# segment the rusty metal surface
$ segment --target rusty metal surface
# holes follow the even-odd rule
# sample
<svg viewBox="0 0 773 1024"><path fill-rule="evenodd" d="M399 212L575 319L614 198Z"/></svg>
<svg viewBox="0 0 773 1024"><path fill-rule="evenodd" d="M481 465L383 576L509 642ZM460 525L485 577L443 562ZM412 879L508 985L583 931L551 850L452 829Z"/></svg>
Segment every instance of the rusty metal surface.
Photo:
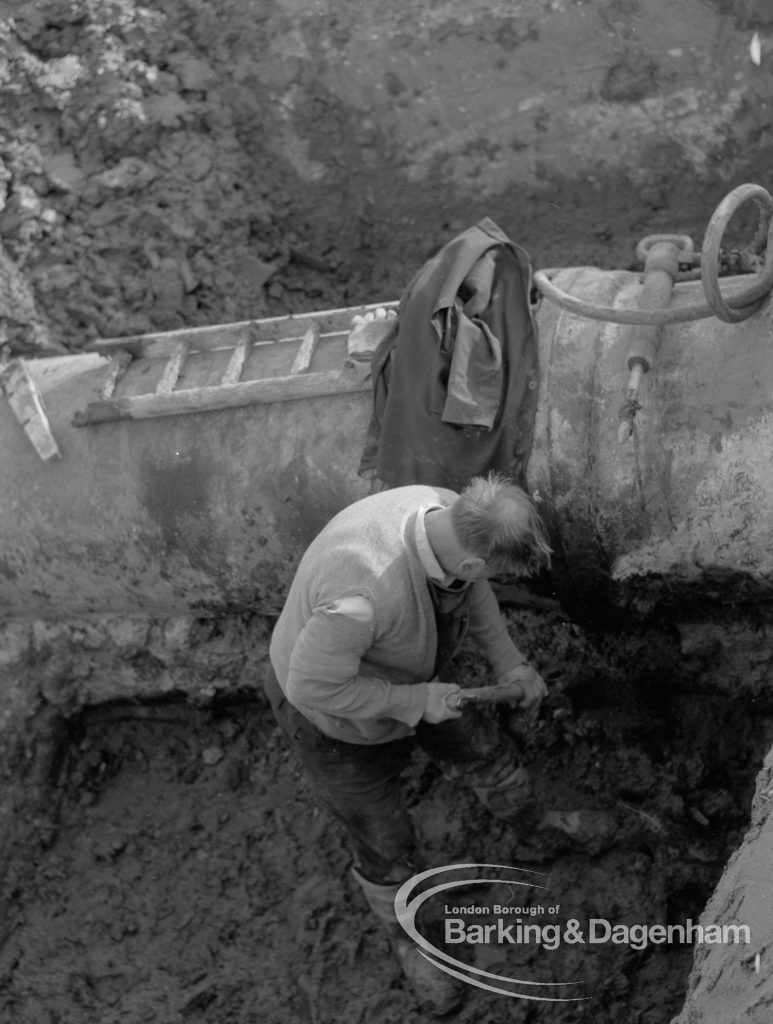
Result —
<svg viewBox="0 0 773 1024"><path fill-rule="evenodd" d="M233 607L277 612L301 551L335 511L366 493L369 486L354 473L369 414L369 395L352 395L167 418L162 421L107 423L83 431L70 425L73 408L97 395L105 370L100 366L77 373L79 361L96 357L69 357L72 375L45 390L44 402L64 457L55 465L40 462L6 405L0 405L0 430L4 439L0 493L0 607L5 615L53 617L69 614L140 611L166 613Z"/></svg>
<svg viewBox="0 0 773 1024"><path fill-rule="evenodd" d="M669 326L663 332L657 364L645 378L633 437L622 447L617 442L620 383L627 378L628 328L584 320L544 303L540 313L541 397L529 478L551 520L568 589L590 598L614 593L649 600L654 592L686 593L696 587L724 591L729 600L773 591L773 464L769 456L773 439L773 357L770 304L742 324L727 325L715 320ZM640 275L583 268L561 272L561 287L600 303L628 306L636 302ZM697 284L677 285L673 303L695 301Z"/></svg>
<svg viewBox="0 0 773 1024"><path fill-rule="evenodd" d="M335 512L368 492L371 486L356 474L371 406L370 394L362 393L77 429L70 424L73 410L98 397L109 369L106 356L90 354L38 362L35 370L46 411L62 452L61 461L42 463L6 404L0 403L0 609L5 616L56 618L91 613L209 613L227 608L277 613L304 547ZM773 354L770 306L739 325L710 321L665 328L656 367L644 380L634 436L622 447L617 441L620 392L627 378L628 328L582 320L545 302L538 312L541 358L540 403L528 481L551 525L563 593L582 603L597 598L633 602L701 586L732 598L772 593L773 572ZM561 287L602 303L634 304L640 275L583 268L559 272ZM674 303L690 301L697 284L677 285Z"/></svg>

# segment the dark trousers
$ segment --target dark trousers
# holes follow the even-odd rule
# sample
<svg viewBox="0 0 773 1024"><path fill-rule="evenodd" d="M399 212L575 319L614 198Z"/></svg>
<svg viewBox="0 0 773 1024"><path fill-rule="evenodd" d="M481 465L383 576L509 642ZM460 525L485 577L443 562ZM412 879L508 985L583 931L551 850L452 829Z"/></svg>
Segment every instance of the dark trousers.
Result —
<svg viewBox="0 0 773 1024"><path fill-rule="evenodd" d="M324 734L287 701L269 664L265 682L266 693L283 734L300 759L315 792L346 830L356 866L363 876L378 885L405 880L417 869L415 836L412 822L404 803L400 778L416 743L445 771L458 768L474 777L486 776L486 767L502 758L503 744L498 727L474 708L466 708L462 717L434 725L420 721L413 737L373 745L355 744L338 741Z"/></svg>

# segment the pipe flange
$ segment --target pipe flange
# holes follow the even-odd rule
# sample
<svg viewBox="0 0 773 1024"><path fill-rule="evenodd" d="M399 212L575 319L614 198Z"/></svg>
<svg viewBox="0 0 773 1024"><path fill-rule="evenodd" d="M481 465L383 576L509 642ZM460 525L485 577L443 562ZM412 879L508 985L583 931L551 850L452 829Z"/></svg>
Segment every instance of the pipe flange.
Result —
<svg viewBox="0 0 773 1024"><path fill-rule="evenodd" d="M676 246L679 251L678 256L680 265L693 265L694 243L690 236L677 234L653 234L644 237L639 242L636 249L636 258L645 266L647 257L654 245L662 243L670 243Z"/></svg>

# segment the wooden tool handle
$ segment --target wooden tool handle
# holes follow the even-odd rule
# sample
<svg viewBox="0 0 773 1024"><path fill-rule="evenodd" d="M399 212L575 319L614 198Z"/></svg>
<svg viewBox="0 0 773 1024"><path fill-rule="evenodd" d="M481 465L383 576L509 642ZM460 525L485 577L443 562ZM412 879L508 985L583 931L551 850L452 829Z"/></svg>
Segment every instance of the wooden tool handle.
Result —
<svg viewBox="0 0 773 1024"><path fill-rule="evenodd" d="M487 702L496 703L517 702L523 699L524 693L522 685L516 681L508 683L464 690L460 693L453 695L449 700L453 701L455 707L460 708L469 703L480 703Z"/></svg>

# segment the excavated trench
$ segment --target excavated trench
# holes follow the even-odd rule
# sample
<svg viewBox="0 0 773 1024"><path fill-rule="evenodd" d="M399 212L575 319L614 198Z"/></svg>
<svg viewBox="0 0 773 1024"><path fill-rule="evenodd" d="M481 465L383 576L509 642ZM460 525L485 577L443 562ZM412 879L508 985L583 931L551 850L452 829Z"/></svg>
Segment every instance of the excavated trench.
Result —
<svg viewBox="0 0 773 1024"><path fill-rule="evenodd" d="M14 352L78 350L91 338L392 299L435 249L484 213L492 216L544 266L630 267L637 240L654 231L700 233L717 200L739 181L769 182L770 86L748 56L750 33L762 33L763 66L772 16L763 0L525 1L521 4L385 2L357 13L348 0L320 5L169 0L152 3L45 0L11 16L0 3L2 130L0 134L0 345ZM336 825L315 807L298 765L281 743L260 690L270 618L225 611L213 618L106 615L74 620L64 608L59 621L6 621L0 628L0 1023L5 1024L198 1024L412 1022L424 1021L347 871L348 856ZM530 768L544 806L583 814L580 835L543 830L524 836L489 816L461 786L417 755L406 783L429 864L469 861L519 865L544 874L562 917L660 926L696 920L749 827L755 777L773 740L773 705L766 695L773 657L770 605L723 605L721 591L660 607L614 630L587 631L558 606L547 581L505 608L513 635L552 688L536 720L498 712ZM454 1020L470 1024L531 1021L668 1024L683 1004L695 950L688 944L609 944L508 948L489 942L463 951L474 966L546 980L579 981L587 1003L536 1003L472 989ZM483 683L483 665L465 652L459 675ZM768 1024L770 1002L742 1024ZM757 978L745 949L727 951ZM717 994L712 1021L730 1020Z"/></svg>
<svg viewBox="0 0 773 1024"><path fill-rule="evenodd" d="M254 684L257 663L248 663L250 638L261 648L256 620L189 623L186 638L158 623L149 648L130 648L123 628L123 670L146 682L225 669L224 644L248 668L251 686L185 698L168 680L169 696L101 700L93 694L81 707L72 687L59 711L30 724L25 756L17 751L15 778L25 783L17 812L30 826L6 869L0 1019L22 1024L82 1024L83 1021L424 1021L349 875L339 827L316 808L294 755L289 755ZM583 813L580 835L541 830L527 836L492 818L457 781L417 755L406 782L410 801L429 866L461 862L512 864L546 875L548 888L532 903L561 905L560 920L591 918L629 925L695 922L748 826L754 775L773 739L773 710L761 694L766 670L757 648L765 618L749 610L731 616L719 609L672 609L667 621L632 625L625 632L587 633L544 596L532 595L539 608L522 605L506 608L512 632L551 683L551 692L534 722L514 712L497 712L514 743L518 743L544 806ZM566 1005L520 1001L470 988L458 1021L667 1022L680 1010L694 953L692 944L562 946L548 953L534 942L506 949L496 941L466 947L460 955L477 967L541 981L575 981L588 1002ZM69 656L69 680L80 669L80 700L90 684L103 687L118 647L91 636L92 666ZM55 677L62 672L63 637L51 635L28 667L55 693ZM471 684L484 682L482 666L472 650L461 654L456 671ZM507 902L501 886L492 888L489 903Z"/></svg>

